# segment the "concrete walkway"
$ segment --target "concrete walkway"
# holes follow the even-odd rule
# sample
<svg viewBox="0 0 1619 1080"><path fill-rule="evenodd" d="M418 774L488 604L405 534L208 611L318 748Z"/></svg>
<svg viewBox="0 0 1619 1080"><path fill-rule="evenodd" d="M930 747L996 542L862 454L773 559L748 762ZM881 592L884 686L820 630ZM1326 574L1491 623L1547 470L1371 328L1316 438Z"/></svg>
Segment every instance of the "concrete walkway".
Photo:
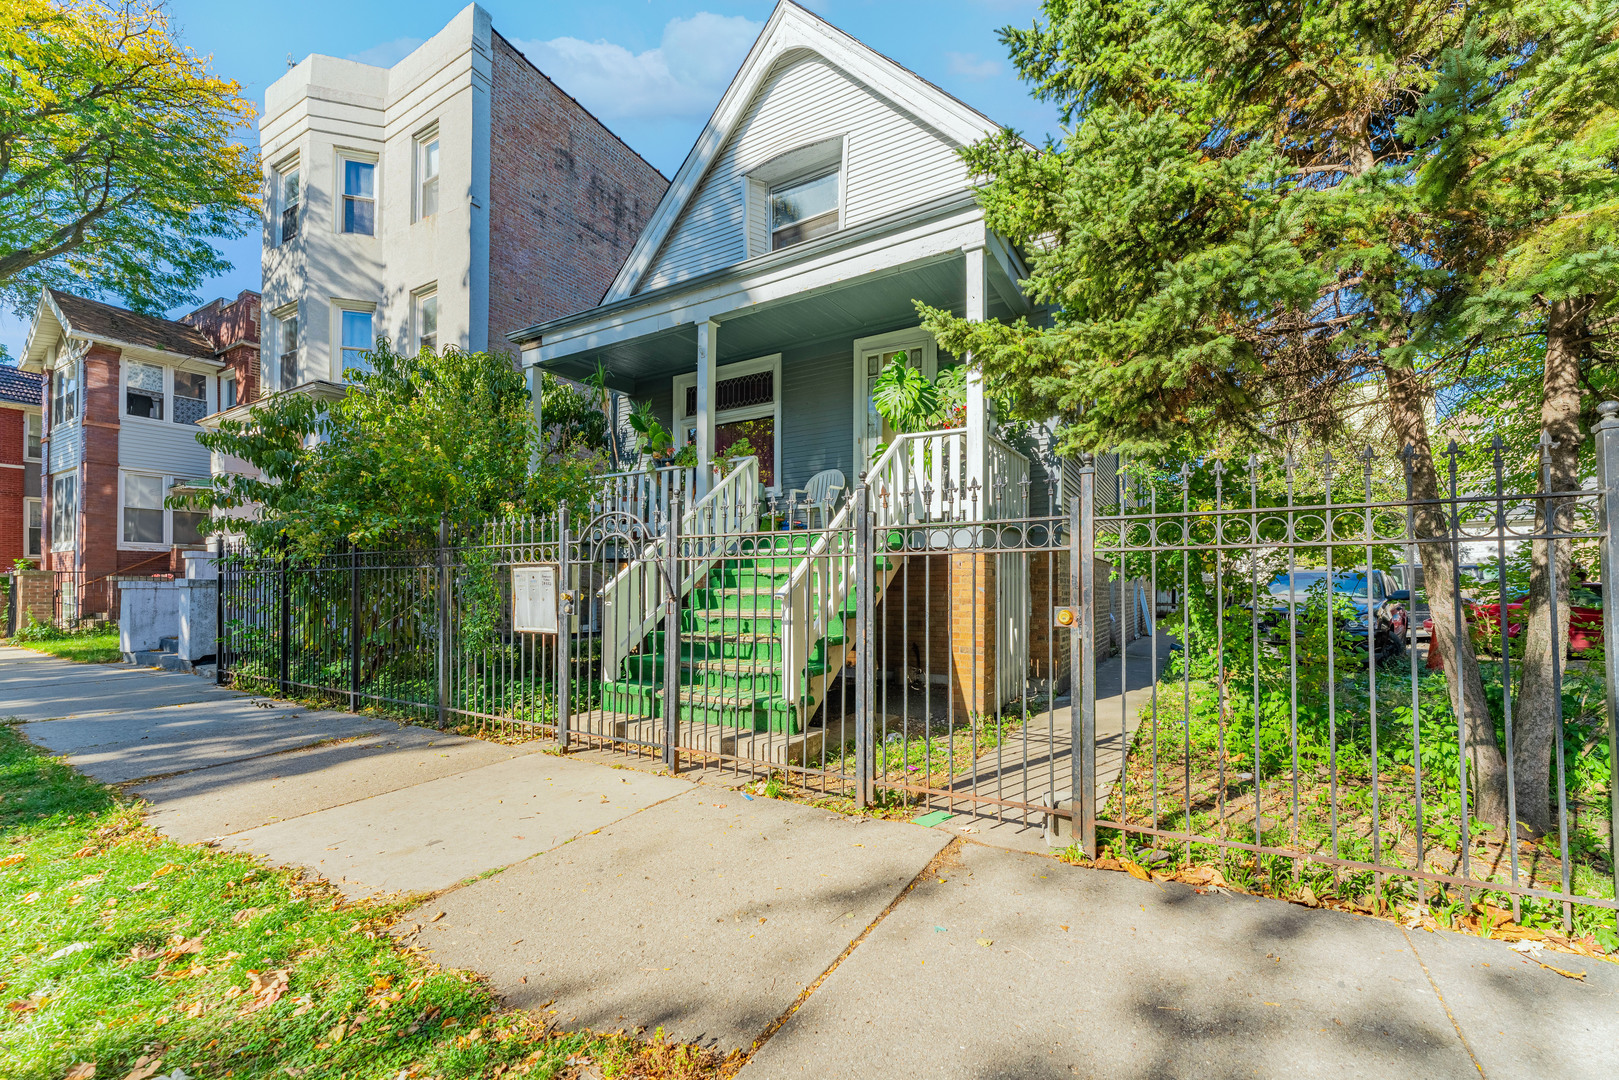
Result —
<svg viewBox="0 0 1619 1080"><path fill-rule="evenodd" d="M352 896L401 891L423 895L394 931L444 964L482 971L512 1005L540 1010L561 1027L662 1028L676 1038L754 1051L742 1077L1188 1077L1263 1076L1608 1077L1619 1038L1619 965L1556 953L1547 961L1587 977L1570 980L1490 940L1405 930L1390 922L1085 869L936 828L862 820L638 769L582 760L220 691L193 677L68 663L0 647L0 708L32 742L150 801L152 822L182 841L205 840L325 875Z"/></svg>

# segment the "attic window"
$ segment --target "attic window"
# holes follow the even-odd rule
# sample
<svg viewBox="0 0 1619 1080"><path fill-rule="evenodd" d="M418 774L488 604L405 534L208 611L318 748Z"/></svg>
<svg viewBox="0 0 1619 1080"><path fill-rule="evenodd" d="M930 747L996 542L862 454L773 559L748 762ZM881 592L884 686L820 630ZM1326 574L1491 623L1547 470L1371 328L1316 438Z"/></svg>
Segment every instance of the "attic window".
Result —
<svg viewBox="0 0 1619 1080"><path fill-rule="evenodd" d="M775 250L832 233L839 227L839 172L835 169L810 178L798 180L771 188L769 198L771 249Z"/></svg>

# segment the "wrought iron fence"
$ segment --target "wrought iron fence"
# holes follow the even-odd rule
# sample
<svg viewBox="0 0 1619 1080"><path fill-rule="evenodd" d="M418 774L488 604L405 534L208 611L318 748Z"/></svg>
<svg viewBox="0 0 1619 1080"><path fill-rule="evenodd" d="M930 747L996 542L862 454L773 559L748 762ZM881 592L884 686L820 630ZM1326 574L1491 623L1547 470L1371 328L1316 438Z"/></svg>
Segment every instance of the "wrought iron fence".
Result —
<svg viewBox="0 0 1619 1080"><path fill-rule="evenodd" d="M621 507L496 523L415 551L341 553L308 560L236 551L222 562L220 679L458 726L658 757L671 768L727 768L756 782L887 811L946 811L971 828L1071 837L1083 851L1185 861L1219 859L1233 881L1445 903L1492 897L1522 918L1611 927L1615 908L1613 626L1602 584L1619 576L1608 527L1619 507L1619 406L1612 408L1581 460L1604 479L1541 495L1545 447L1450 447L1431 467L1410 452L1066 468L1063 501L1023 481L1017 495L934 479L928 468L873 470L824 529L771 528L748 498L647 520ZM559 624L548 629L519 620L517 599L542 569L560 599ZM1550 575L1548 611L1520 603L1534 574ZM985 505L1030 509L990 520Z"/></svg>

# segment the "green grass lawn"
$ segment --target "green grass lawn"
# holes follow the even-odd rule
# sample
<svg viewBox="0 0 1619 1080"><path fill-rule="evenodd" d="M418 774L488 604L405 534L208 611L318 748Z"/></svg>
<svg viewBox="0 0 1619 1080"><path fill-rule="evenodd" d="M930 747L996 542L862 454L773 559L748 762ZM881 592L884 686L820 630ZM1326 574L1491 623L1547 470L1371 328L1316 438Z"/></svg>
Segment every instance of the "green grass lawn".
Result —
<svg viewBox="0 0 1619 1080"><path fill-rule="evenodd" d="M116 662L122 660L117 627L111 627L83 633L75 632L60 632L58 636L53 636L40 640L26 640L20 637L11 640L11 644L72 661L86 663L103 663Z"/></svg>
<svg viewBox="0 0 1619 1080"><path fill-rule="evenodd" d="M588 1059L606 1076L711 1077L728 1065L709 1053L659 1040L548 1033L541 1018L503 1008L473 975L437 969L414 952L396 947L383 928L407 903L346 903L327 885L305 883L248 857L169 842L145 824L140 806L29 747L11 726L0 727L0 1075L18 1080L169 1075L176 1067L195 1080L233 1077L435 1078L573 1075Z"/></svg>

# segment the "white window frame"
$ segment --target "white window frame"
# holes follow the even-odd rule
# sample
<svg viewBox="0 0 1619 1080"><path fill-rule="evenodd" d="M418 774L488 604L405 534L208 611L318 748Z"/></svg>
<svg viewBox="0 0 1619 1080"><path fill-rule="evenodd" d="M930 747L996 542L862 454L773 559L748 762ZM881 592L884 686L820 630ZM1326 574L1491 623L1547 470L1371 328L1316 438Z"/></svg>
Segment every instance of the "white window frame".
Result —
<svg viewBox="0 0 1619 1080"><path fill-rule="evenodd" d="M869 456L872 446L868 441L867 426L870 403L869 375L866 362L868 354L920 347L922 351L920 371L931 381L937 376L937 343L931 334L920 326L857 339L853 343L852 371L853 379L853 395L852 410L854 459L857 471L862 471L870 465Z"/></svg>
<svg viewBox="0 0 1619 1080"><path fill-rule="evenodd" d="M77 470L71 470L50 476L51 508L51 519L49 523L50 549L53 553L74 551L76 543L77 519L79 515L79 505L78 476ZM71 512L68 516L69 527L65 540L59 535L55 525L62 501L59 494L59 486L65 483L71 486L72 495L71 504Z"/></svg>
<svg viewBox="0 0 1619 1080"><path fill-rule="evenodd" d="M382 180L379 156L373 152L345 149L338 149L336 153L336 196L337 202L333 225L336 232L344 236L376 237L381 230L381 192ZM345 228L348 195L346 189L346 166L348 162L370 165L372 169L372 193L369 199L372 205L372 229L370 233L352 232ZM362 196L351 196L358 199L367 198Z"/></svg>
<svg viewBox="0 0 1619 1080"><path fill-rule="evenodd" d="M838 178L837 230L841 230L847 226L848 162L849 137L840 134L789 150L749 170L742 180L747 254L751 258L770 254L775 250L787 250L800 244L789 245L781 249L773 249L769 198L771 190L836 171Z"/></svg>
<svg viewBox="0 0 1619 1080"><path fill-rule="evenodd" d="M51 424L52 428L73 423L79 419L79 367L77 359L72 357L52 368L50 381L51 393ZM64 372L72 374L73 388L70 393L62 393L61 386ZM70 411L72 415L62 415Z"/></svg>
<svg viewBox="0 0 1619 1080"><path fill-rule="evenodd" d="M34 559L42 558L46 530L44 519L44 502L42 497L28 497L23 500L23 539L24 557ZM33 548L29 548L29 519L33 512L38 512L40 519L40 538Z"/></svg>
<svg viewBox="0 0 1619 1080"><path fill-rule="evenodd" d="M439 353L443 347L443 316L437 282L417 288L411 295L410 318L410 338L413 355L419 353L422 347L422 311L424 303L431 298L434 302L435 320L433 353Z"/></svg>
<svg viewBox="0 0 1619 1080"><path fill-rule="evenodd" d="M220 374L218 392L218 410L223 411L233 408L240 403L238 395L239 389L237 374L233 369L227 369ZM227 385L230 389L231 394L227 395ZM227 397L231 398L227 404Z"/></svg>
<svg viewBox="0 0 1619 1080"><path fill-rule="evenodd" d="M371 319L371 332L366 351L374 350L376 346L376 316L377 304L370 302L333 298L331 302L332 312L332 340L335 344L335 351L338 361L335 381L343 381L344 373L350 365L346 361L342 330L344 313L357 313L369 315Z"/></svg>
<svg viewBox="0 0 1619 1080"><path fill-rule="evenodd" d="M176 426L194 428L198 427L198 423L182 421L177 414L177 403L181 399L177 392L177 377L181 372L179 368L171 368L168 375L169 398L169 418L168 422ZM189 374L200 374L203 378L202 416L208 416L217 410L218 398L215 387L215 379L209 378L210 372L185 372ZM184 400L197 400L188 397Z"/></svg>
<svg viewBox="0 0 1619 1080"><path fill-rule="evenodd" d="M275 358L275 388L279 391L288 390L300 383L303 336L301 329L295 331L296 340L292 352L295 378L289 383L286 378L285 365L286 351L284 345L285 329L289 321L296 327L301 325L299 307L296 301L270 313L274 321L273 354Z"/></svg>
<svg viewBox="0 0 1619 1080"><path fill-rule="evenodd" d="M26 462L41 462L43 457L44 429L44 413L27 412L24 419L23 434L22 460ZM30 454L29 450L30 436L30 427L36 427L40 446L39 452Z"/></svg>
<svg viewBox="0 0 1619 1080"><path fill-rule="evenodd" d="M413 220L421 221L436 217L442 206L442 166L443 150L438 122L434 123L413 136ZM436 170L431 176L427 176L427 150L431 144L438 144L438 159ZM427 186L430 181L433 185L433 210L427 209Z"/></svg>
<svg viewBox="0 0 1619 1080"><path fill-rule="evenodd" d="M303 197L304 187L298 155L294 153L272 168L272 180L274 188L270 202L273 215L271 220L272 248L293 242L302 235L306 202ZM290 238L284 235L286 213L289 207L286 197L287 179L297 177L298 201L294 204L297 208L296 229Z"/></svg>
<svg viewBox="0 0 1619 1080"><path fill-rule="evenodd" d="M172 392L172 377L167 366L151 361L126 356L122 358L119 366L120 372L119 395L119 423L131 422L141 425L167 425L172 414L171 402ZM163 416L158 418L143 417L132 415L128 412L128 398L129 374L132 365L137 363L150 367L158 368L162 373L163 388L161 392Z"/></svg>
<svg viewBox="0 0 1619 1080"><path fill-rule="evenodd" d="M768 417L773 419L773 459L775 463L774 482L765 489L772 494L780 493L784 465L781 454L782 430L782 401L781 354L778 353L716 367L715 383L738 377L765 371L773 372L773 398L772 403L716 412L713 422L716 428L722 424ZM692 442L696 417L684 411L687 390L696 387L697 375L693 372L673 377L671 407L672 429L677 447Z"/></svg>
<svg viewBox="0 0 1619 1080"><path fill-rule="evenodd" d="M119 550L134 551L167 551L174 547L174 510L166 504L173 489L183 478L139 469L126 470L122 468L119 472L117 532ZM162 517L162 542L140 543L125 540L124 517L129 507L127 500L127 479L132 476L158 480L161 494L159 507Z"/></svg>

